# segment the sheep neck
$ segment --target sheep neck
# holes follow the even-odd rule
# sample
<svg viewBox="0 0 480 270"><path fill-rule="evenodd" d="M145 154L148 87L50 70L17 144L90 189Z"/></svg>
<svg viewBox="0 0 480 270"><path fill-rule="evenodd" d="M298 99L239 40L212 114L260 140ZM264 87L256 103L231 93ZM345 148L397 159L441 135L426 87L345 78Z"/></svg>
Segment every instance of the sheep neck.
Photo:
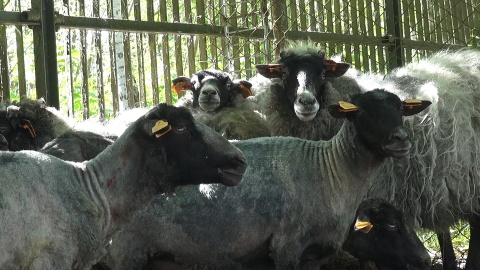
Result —
<svg viewBox="0 0 480 270"><path fill-rule="evenodd" d="M134 212L144 208L153 196L158 193L159 187L154 183L159 183L164 176L162 163L158 164L154 171L150 168L148 173L146 173L146 167L149 150L145 151L146 147L141 145L143 141L134 139L134 134L128 135L132 131L128 130L113 144L95 158L85 163L85 168L82 173L82 179L92 183L88 185L96 187L91 190L92 196L98 200L104 206L104 210L109 220L107 223L111 226L111 230L115 230L116 226L129 221Z"/></svg>

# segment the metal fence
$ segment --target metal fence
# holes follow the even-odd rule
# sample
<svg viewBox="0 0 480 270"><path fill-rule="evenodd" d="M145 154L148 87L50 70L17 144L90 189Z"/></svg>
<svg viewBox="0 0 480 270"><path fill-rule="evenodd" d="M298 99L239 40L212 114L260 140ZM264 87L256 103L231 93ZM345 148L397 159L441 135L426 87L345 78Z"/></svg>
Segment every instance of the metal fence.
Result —
<svg viewBox="0 0 480 270"><path fill-rule="evenodd" d="M2 99L17 99L22 95L45 97L48 103L77 118L108 117L125 108L148 106L161 102L173 103L177 97L171 92L171 80L180 75L189 76L199 69L215 68L231 72L237 77L249 78L256 74L254 65L273 61L288 40L309 40L323 46L329 56L341 54L344 60L360 70L385 73L396 67L441 49L451 47L478 46L480 42L480 5L478 0L272 0L132 0L55 1L51 0L0 0L0 83Z"/></svg>

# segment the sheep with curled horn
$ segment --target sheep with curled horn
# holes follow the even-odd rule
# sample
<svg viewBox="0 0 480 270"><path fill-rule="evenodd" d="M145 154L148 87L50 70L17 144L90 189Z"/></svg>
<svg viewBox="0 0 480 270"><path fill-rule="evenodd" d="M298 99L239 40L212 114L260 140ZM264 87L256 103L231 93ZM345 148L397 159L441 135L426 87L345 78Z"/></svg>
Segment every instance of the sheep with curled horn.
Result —
<svg viewBox="0 0 480 270"><path fill-rule="evenodd" d="M467 220L470 225L470 241L469 252L465 269L480 269L480 114L480 50L464 49L456 51L450 50L437 52L431 56L398 69L379 80L378 76L363 75L359 79L360 83L371 87L382 86L404 98L417 97L433 101L428 111L405 120L405 123L413 137L414 146L409 156L403 159L385 161L368 196L385 198L404 212L407 220L412 221L416 228L424 228L435 231L438 235L443 258L443 269L456 269L457 265L451 240L449 228L460 220Z"/></svg>
<svg viewBox="0 0 480 270"><path fill-rule="evenodd" d="M325 53L322 49L309 42L290 42L285 50L280 53L280 57L274 64L256 65L257 72L265 77L270 78L271 82L267 84L262 80L259 84L256 79L252 79L256 102L260 111L265 117L268 128L272 136L290 136L313 140L326 140L334 136L343 123L343 119L332 119L328 114L327 105L343 100L348 100L352 95L360 92L360 88L351 76L342 76L349 70L350 64L336 62L326 58Z"/></svg>
<svg viewBox="0 0 480 270"><path fill-rule="evenodd" d="M245 172L247 164L243 153L220 135L207 127L195 121L187 109L160 104L131 124L121 136L109 147L93 159L81 163L67 162L51 156L34 151L4 152L0 153L0 222L3 233L0 236L0 269L20 269L40 270L49 269L90 269L102 256L111 238L121 225L129 221L132 215L144 209L155 195L166 192L173 192L176 186L205 183L216 183L233 186L240 182Z"/></svg>
<svg viewBox="0 0 480 270"><path fill-rule="evenodd" d="M343 244L358 206L368 191L375 172L387 157L401 157L408 154L411 143L402 123L402 117L420 112L429 105L428 101L402 101L394 94L381 90L376 90L354 96L351 103L341 102L328 108L333 116L347 119L335 137L328 141L313 141L290 137L266 137L232 142L245 154L250 164L241 183L231 190L217 185L179 188L173 196L156 196L146 211L139 214L114 237L107 256L103 262L113 269L142 269L150 256L173 258L180 263L216 269L243 269L262 264L274 264L276 269L304 269L318 267Z"/></svg>
<svg viewBox="0 0 480 270"><path fill-rule="evenodd" d="M185 77L179 77L173 80L173 88L177 93L182 90L192 91L178 100L176 106L181 106L189 108L196 119L220 133L225 137L229 139L246 139L258 137L269 136L270 134L267 128L265 121L260 114L254 111L253 105L249 97L252 95L251 85L248 81L240 79L235 79L228 73L213 69L207 69L196 72L191 78Z"/></svg>

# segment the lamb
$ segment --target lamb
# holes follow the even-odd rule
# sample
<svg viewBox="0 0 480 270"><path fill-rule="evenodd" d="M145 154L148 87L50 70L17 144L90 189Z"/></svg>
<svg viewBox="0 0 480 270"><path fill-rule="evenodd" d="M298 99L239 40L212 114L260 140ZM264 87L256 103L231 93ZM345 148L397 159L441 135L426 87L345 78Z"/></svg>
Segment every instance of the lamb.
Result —
<svg viewBox="0 0 480 270"><path fill-rule="evenodd" d="M238 185L246 169L246 160L242 152L217 133L201 124L196 123L187 109L160 104L136 121L109 147L92 160L81 163L68 162L35 151L1 152L0 183L0 223L4 232L10 232L0 234L0 269L89 269L102 255L111 237L123 223L127 222L135 212L144 208L156 194L174 191L175 187L182 185L206 183L219 183L229 186Z"/></svg>
<svg viewBox="0 0 480 270"><path fill-rule="evenodd" d="M384 200L379 198L370 198L363 201L357 210L355 221L351 225L349 233L346 240L343 245L343 249L347 251L358 259L366 270L365 266L368 261L373 261L378 269L407 269L411 266L417 269L430 269L431 259L427 250L415 233L413 227L408 224L404 218L402 212L397 209L391 204Z"/></svg>
<svg viewBox="0 0 480 270"><path fill-rule="evenodd" d="M173 80L173 88L178 93L183 90L190 90L192 92L179 99L175 106L181 106L189 108L196 119L217 131L229 139L248 139L257 137L270 136L265 121L260 114L255 112L252 103L248 97L252 95L251 85L247 80L235 79L228 73L213 69L206 69L195 73L192 78L184 77L180 77Z"/></svg>
<svg viewBox="0 0 480 270"><path fill-rule="evenodd" d="M235 188L227 189L217 185L179 188L174 196L156 196L145 213L140 213L118 234L114 237L107 258L103 260L111 269L140 269L151 256L167 257L172 255L179 262L201 267L205 265L217 269L240 269L273 261L277 269L304 268L317 265L340 248L346 237L350 223L354 219L355 211L371 185L371 178L384 159L389 156L400 157L406 155L411 145L408 135L402 125L402 115L409 115L420 112L429 105L428 101L402 101L396 96L380 89L355 96L351 104L344 102L329 107L330 114L347 119L338 134L329 141L312 141L289 137L265 137L233 142L246 156L250 164L242 182Z"/></svg>
<svg viewBox="0 0 480 270"><path fill-rule="evenodd" d="M428 113L406 120L405 124L412 132L415 144L411 155L401 160L385 162L369 195L375 197L383 197L401 209L405 213L407 220L411 220L417 228L421 227L435 231L439 236L445 269L456 269L455 257L451 241L443 242L449 239L449 228L461 219L469 221L471 233L469 252L465 269L480 269L480 202L479 198L480 182L480 110L477 105L480 100L480 51L465 49L457 51L442 51L416 63L411 63L391 73L383 81L365 79L371 86L373 80L379 85L384 86L404 98L413 97L425 98L433 102Z"/></svg>
<svg viewBox="0 0 480 270"><path fill-rule="evenodd" d="M334 136L343 123L343 119L331 119L325 105L335 103L341 100L347 100L353 95L361 91L353 76L343 76L349 69L350 65L346 63L337 63L326 58L323 50L310 43L292 42L285 50L280 53L280 57L274 64L256 65L257 72L266 77L272 79L270 84L265 84L262 80L259 84L257 79L252 78L253 88L258 109L265 117L271 136L290 136L312 140L327 140Z"/></svg>

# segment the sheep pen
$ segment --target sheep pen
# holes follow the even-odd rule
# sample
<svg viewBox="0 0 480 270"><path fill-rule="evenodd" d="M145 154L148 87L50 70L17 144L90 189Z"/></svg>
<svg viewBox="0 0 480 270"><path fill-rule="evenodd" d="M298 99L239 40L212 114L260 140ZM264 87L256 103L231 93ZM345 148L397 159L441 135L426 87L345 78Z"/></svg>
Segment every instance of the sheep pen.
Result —
<svg viewBox="0 0 480 270"><path fill-rule="evenodd" d="M248 81L240 79L234 79L229 73L213 69L205 69L197 72L190 78L184 76L176 78L173 82L173 89L178 93L183 90L191 91L177 101L176 106L180 106L189 108L196 119L218 132L228 139L237 139L241 140L259 137L270 136L265 121L260 114L254 111L254 104L249 97L253 94L251 88L252 85Z"/></svg>
<svg viewBox="0 0 480 270"><path fill-rule="evenodd" d="M114 269L142 269L150 256L172 256L178 261L191 265L206 266L218 269L240 269L260 264L275 264L276 269L302 268L320 264L343 245L350 224L360 203L371 185L371 178L386 157L406 155L411 144L402 126L402 116L420 112L430 103L422 101L407 101L403 103L393 94L378 89L355 97L351 103L342 103L329 107L332 115L348 119L335 137L329 141L312 141L289 137L266 137L233 142L246 156L249 166L242 182L236 187L228 189L218 185L179 188L173 196L157 196L145 213L141 213L118 234L113 238L105 264ZM371 128L372 123L380 123L375 130Z"/></svg>
<svg viewBox="0 0 480 270"><path fill-rule="evenodd" d="M243 153L218 134L200 123L196 123L188 110L164 104L160 104L131 124L121 136L109 147L92 160L81 163L68 162L35 151L1 152L0 181L0 223L5 233L0 234L0 269L89 269L101 258L110 239L121 224L126 223L135 212L144 208L156 194L173 191L177 186L190 184L211 183L219 183L230 186L238 184L246 171L246 161Z"/></svg>

